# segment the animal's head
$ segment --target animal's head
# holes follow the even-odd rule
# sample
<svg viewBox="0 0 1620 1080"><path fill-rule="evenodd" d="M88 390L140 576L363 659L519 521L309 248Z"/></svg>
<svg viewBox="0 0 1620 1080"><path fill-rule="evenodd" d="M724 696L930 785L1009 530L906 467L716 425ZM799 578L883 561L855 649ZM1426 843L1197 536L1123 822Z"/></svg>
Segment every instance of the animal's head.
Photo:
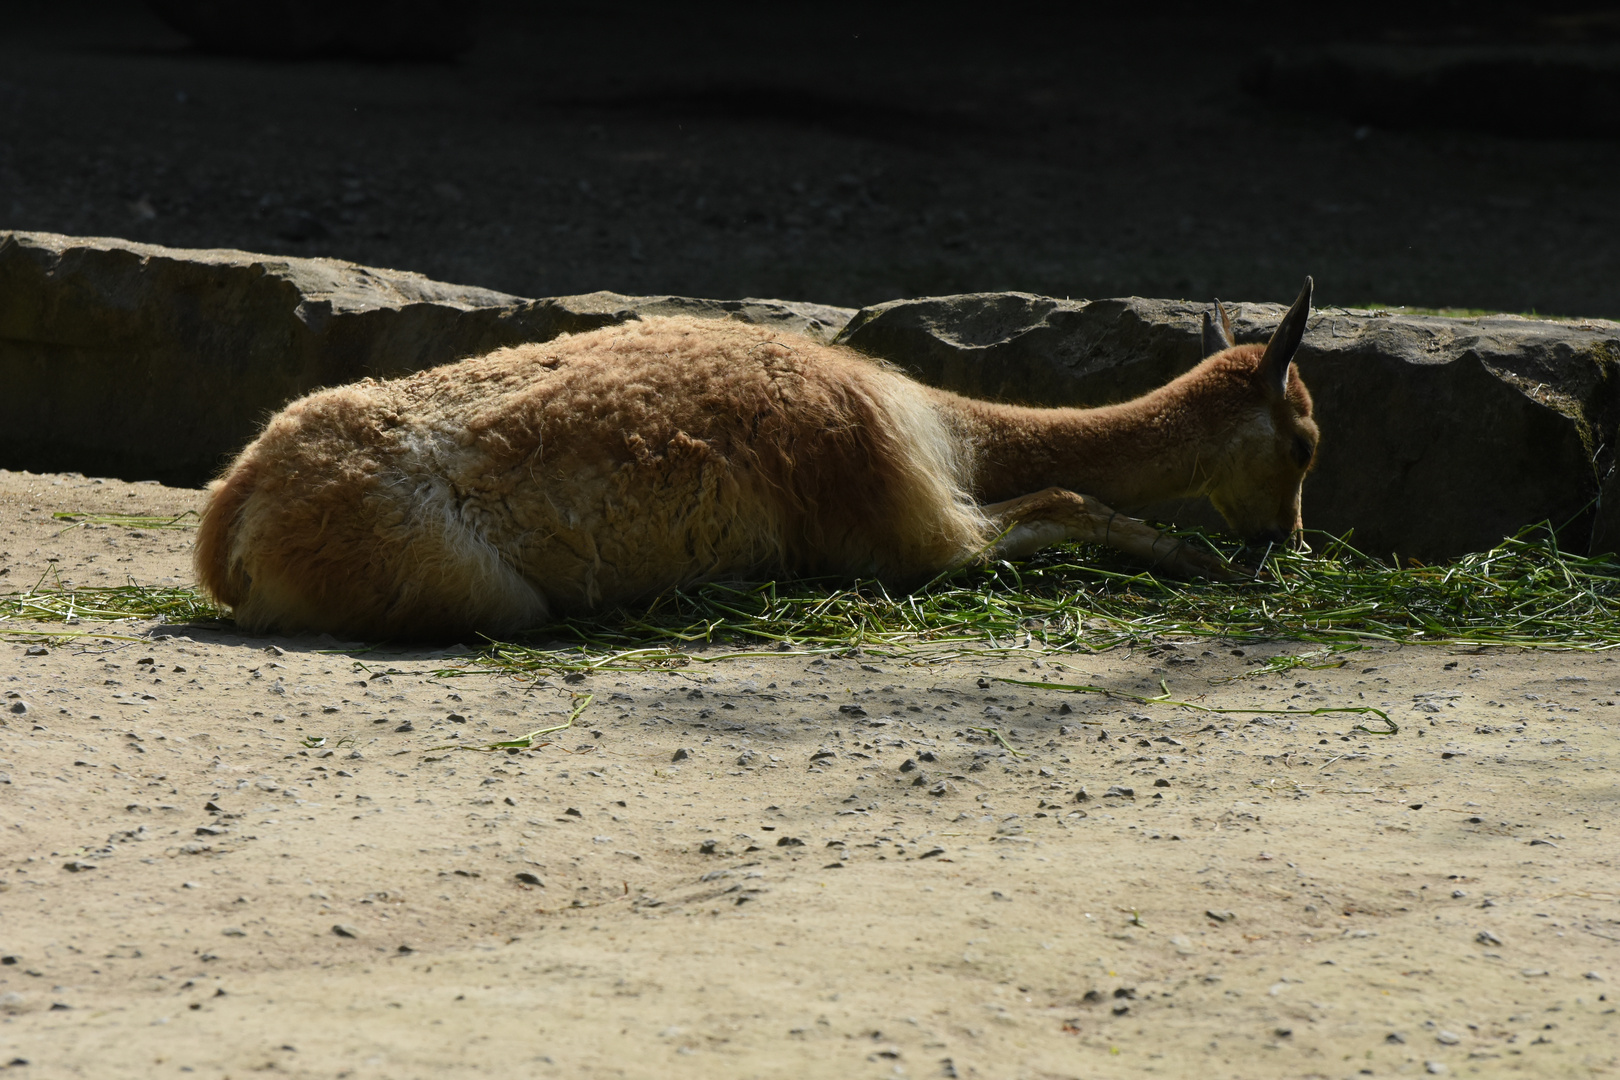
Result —
<svg viewBox="0 0 1620 1080"><path fill-rule="evenodd" d="M1207 495L1231 527L1246 539L1275 543L1296 538L1301 526L1301 485L1314 461L1320 436L1312 415L1311 397L1292 365L1310 312L1313 283L1307 276L1301 292L1266 346L1234 346L1229 316L1217 300L1214 319L1206 312L1203 325L1203 345L1206 358L1221 354L1217 361L1232 377L1223 381L1236 398L1220 403L1227 425Z"/></svg>

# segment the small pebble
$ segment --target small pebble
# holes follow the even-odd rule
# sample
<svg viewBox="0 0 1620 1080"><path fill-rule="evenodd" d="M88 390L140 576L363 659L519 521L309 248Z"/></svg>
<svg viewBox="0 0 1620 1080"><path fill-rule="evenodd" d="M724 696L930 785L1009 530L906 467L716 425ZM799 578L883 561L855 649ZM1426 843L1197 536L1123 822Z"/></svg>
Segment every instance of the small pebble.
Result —
<svg viewBox="0 0 1620 1080"><path fill-rule="evenodd" d="M339 923L332 926L331 931L334 935L345 938L355 939L360 936L359 930L352 925Z"/></svg>
<svg viewBox="0 0 1620 1080"><path fill-rule="evenodd" d="M1479 944L1491 946L1500 946L1504 943L1497 935L1488 930L1481 930L1476 935L1475 939Z"/></svg>

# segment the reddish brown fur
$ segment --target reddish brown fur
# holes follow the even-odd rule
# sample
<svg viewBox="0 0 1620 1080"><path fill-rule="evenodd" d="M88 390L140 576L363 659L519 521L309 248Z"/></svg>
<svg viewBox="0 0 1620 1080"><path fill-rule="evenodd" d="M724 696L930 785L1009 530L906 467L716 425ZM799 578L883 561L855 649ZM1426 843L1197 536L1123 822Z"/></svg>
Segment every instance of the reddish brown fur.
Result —
<svg viewBox="0 0 1620 1080"><path fill-rule="evenodd" d="M312 394L279 413L212 489L197 545L198 580L250 630L314 630L380 637L499 632L650 595L704 578L800 573L879 577L901 587L971 558L1002 534L998 550L1014 554L1064 536L1104 539L1152 560L1165 556L1152 529L1116 516L1098 498L1124 506L1197 491L1238 509L1238 527L1257 533L1296 527L1300 467L1278 470L1260 429L1314 434L1308 395L1294 376L1285 402L1269 402L1256 379L1257 347L1230 349L1146 398L1097 410L1042 410L993 405L926 388L850 350L733 322L656 318L497 352L390 382L365 382ZM1184 572L1212 572L1209 563L1178 554L1170 564Z"/></svg>

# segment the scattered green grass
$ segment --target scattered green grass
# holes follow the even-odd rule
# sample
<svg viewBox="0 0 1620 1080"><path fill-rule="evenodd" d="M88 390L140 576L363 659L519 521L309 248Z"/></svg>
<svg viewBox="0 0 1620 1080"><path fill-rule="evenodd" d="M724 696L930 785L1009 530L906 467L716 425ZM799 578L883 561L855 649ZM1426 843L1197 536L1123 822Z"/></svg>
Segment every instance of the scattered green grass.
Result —
<svg viewBox="0 0 1620 1080"><path fill-rule="evenodd" d="M1620 564L1611 557L1576 556L1558 549L1546 524L1527 529L1492 549L1436 566L1393 566L1359 552L1343 539L1314 535L1319 551L1266 551L1260 578L1233 582L1175 582L1127 564L1110 550L1080 546L1055 549L1025 562L982 565L947 574L908 594L892 594L873 581L852 585L803 580L751 584L713 583L670 592L639 608L568 620L510 641L488 641L477 653L472 667L534 677L598 671L668 668L777 654L851 652L941 661L971 650L1020 648L1034 643L1057 650L1092 651L1168 638L1293 639L1329 647L1286 660L1289 665L1337 664L1331 653L1371 642L1442 642L1455 645L1604 650L1620 646ZM219 618L222 613L193 590L130 585L116 588L40 588L0 596L0 619L45 622L158 618L171 622ZM1229 544L1215 544L1224 554L1256 557ZM446 677L469 670L446 667Z"/></svg>
<svg viewBox="0 0 1620 1080"><path fill-rule="evenodd" d="M0 594L0 621L55 622L72 624L81 621L112 622L127 619L159 619L171 623L220 618L222 613L217 606L190 588L144 586L133 583L118 587L42 586L42 582L23 592ZM40 631L0 627L0 633L38 635Z"/></svg>
<svg viewBox="0 0 1620 1080"><path fill-rule="evenodd" d="M1576 556L1558 549L1546 524L1527 529L1492 549L1440 565L1395 567L1359 552L1345 540L1317 535L1320 552L1270 551L1260 579L1235 582L1176 582L1134 568L1106 549L1081 546L1056 549L1019 564L1001 563L956 571L910 594L892 595L874 582L845 587L799 581L753 585L709 584L664 595L646 609L560 623L543 631L546 641L489 642L482 663L516 673L559 675L577 671L637 669L768 654L772 651L847 651L943 660L962 651L1040 645L1061 650L1093 651L1169 638L1288 639L1316 642L1342 649L1372 642L1441 642L1458 645L1602 650L1620 646L1620 566L1610 557ZM731 646L733 650L694 657L692 644ZM1337 662L1323 651L1308 658L1328 666Z"/></svg>

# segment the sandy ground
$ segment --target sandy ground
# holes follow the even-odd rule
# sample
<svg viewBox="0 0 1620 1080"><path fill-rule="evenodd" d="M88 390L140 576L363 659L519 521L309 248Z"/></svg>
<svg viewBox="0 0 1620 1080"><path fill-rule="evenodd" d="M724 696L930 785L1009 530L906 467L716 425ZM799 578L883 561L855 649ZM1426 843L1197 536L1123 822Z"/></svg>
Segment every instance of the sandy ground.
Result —
<svg viewBox="0 0 1620 1080"><path fill-rule="evenodd" d="M1016 650L913 665L887 658L786 655L694 663L683 671L602 673L562 686L445 671L463 650L374 650L326 639L244 638L227 623L166 626L135 622L105 627L0 623L0 1067L19 1076L572 1077L1353 1077L1407 1074L1606 1076L1620 1072L1619 667L1604 655L1380 647L1352 653L1343 667L1278 672L1267 658L1310 650L1301 643L1184 642L1091 656ZM199 506L198 491L0 471L0 592L24 588L49 570L77 584L187 582L189 532L67 526L53 511L176 513ZM1162 677L1181 698L1224 709L1378 705L1401 726L1393 737L1354 730L1354 715L1219 714L1061 691L1082 682L1152 695ZM508 755L449 749L557 723L577 692L595 696L575 726L540 751Z"/></svg>

